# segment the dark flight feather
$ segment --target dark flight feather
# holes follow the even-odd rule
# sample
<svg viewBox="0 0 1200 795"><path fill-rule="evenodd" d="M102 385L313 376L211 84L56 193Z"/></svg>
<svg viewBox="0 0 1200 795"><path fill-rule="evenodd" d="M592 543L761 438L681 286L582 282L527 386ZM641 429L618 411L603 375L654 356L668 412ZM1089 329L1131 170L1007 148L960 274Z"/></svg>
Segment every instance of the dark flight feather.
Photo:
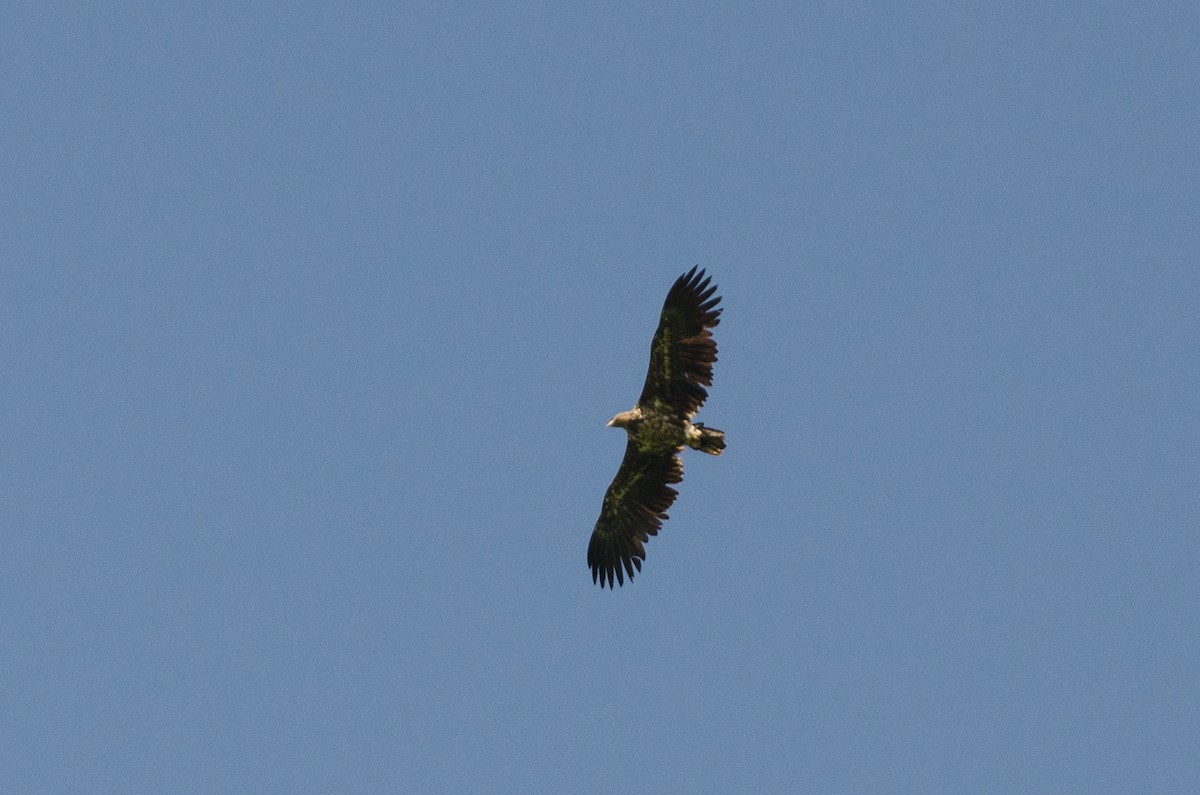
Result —
<svg viewBox="0 0 1200 795"><path fill-rule="evenodd" d="M664 455L648 455L639 451L635 442L631 439L616 477L606 492L599 518L589 544L587 557L594 581L611 588L615 577L619 585L624 583L622 568L632 581L635 567L639 572L645 556L644 544L658 532L678 492L669 485L682 481L682 462L674 452Z"/></svg>
<svg viewBox="0 0 1200 795"><path fill-rule="evenodd" d="M721 297L712 297L716 290L704 273L694 268L677 279L669 291L660 316L660 322L652 340L650 362L644 387L638 402L639 406L655 405L689 418L697 412L707 398L706 386L711 386L717 347L710 330L718 325L721 309L717 307Z"/></svg>

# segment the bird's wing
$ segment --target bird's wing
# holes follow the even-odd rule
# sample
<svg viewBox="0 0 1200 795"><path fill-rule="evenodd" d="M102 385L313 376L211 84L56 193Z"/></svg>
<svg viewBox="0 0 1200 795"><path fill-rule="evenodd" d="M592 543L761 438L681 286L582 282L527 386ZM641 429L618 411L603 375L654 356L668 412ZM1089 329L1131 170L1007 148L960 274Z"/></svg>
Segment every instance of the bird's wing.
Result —
<svg viewBox="0 0 1200 795"><path fill-rule="evenodd" d="M650 362L644 387L638 402L642 406L652 406L689 418L697 412L707 397L706 387L712 384L713 364L717 359L717 347L710 330L719 324L719 297L711 297L717 288L711 285L704 271L694 268L677 279L668 292L651 346Z"/></svg>
<svg viewBox="0 0 1200 795"><path fill-rule="evenodd" d="M651 535L656 535L678 493L669 485L682 481L682 462L673 452L657 453L642 453L631 439L616 476L606 492L599 517L589 543L587 558L594 581L612 588L614 579L622 585L626 573L631 580L645 558L644 544Z"/></svg>

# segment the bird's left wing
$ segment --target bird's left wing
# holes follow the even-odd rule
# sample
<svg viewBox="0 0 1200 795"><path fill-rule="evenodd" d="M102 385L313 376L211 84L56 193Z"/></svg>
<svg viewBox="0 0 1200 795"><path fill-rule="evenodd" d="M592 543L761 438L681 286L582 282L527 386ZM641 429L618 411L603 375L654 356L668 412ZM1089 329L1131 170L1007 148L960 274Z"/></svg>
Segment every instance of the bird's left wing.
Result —
<svg viewBox="0 0 1200 795"><path fill-rule="evenodd" d="M697 412L707 397L706 386L712 385L713 365L717 358L717 347L710 330L718 325L721 309L717 307L721 299L713 296L717 288L703 270L693 269L679 277L671 287L664 302L658 326L652 340L650 361L644 387L638 402L643 407L653 405L660 411L670 411L678 416L690 417Z"/></svg>

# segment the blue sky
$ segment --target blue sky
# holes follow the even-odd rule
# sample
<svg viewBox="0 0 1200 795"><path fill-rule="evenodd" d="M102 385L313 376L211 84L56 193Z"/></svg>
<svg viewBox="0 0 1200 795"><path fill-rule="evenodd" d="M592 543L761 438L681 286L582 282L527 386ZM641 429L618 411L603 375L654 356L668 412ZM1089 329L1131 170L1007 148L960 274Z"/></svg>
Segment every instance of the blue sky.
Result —
<svg viewBox="0 0 1200 795"><path fill-rule="evenodd" d="M1200 224L1200 15L1193 4L506 4L262 4L13 6L0 29L0 332L0 651L2 791L811 791L1194 791L1200 787L1200 540ZM708 268L725 298L715 385L701 418L729 434L725 457L686 456L681 494L638 579L613 593L592 586L585 544L625 441L604 423L638 396L657 311L672 279L696 263Z"/></svg>

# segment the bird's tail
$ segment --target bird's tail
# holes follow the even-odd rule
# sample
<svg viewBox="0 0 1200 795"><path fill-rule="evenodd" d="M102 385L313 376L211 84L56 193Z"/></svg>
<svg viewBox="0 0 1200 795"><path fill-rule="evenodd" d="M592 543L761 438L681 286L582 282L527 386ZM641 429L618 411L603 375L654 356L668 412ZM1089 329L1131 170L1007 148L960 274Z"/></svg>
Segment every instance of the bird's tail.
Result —
<svg viewBox="0 0 1200 795"><path fill-rule="evenodd" d="M694 445L695 449L713 455L720 455L726 446L725 439L725 433L717 429L705 427L703 423L696 423L694 427L699 431L699 437Z"/></svg>

